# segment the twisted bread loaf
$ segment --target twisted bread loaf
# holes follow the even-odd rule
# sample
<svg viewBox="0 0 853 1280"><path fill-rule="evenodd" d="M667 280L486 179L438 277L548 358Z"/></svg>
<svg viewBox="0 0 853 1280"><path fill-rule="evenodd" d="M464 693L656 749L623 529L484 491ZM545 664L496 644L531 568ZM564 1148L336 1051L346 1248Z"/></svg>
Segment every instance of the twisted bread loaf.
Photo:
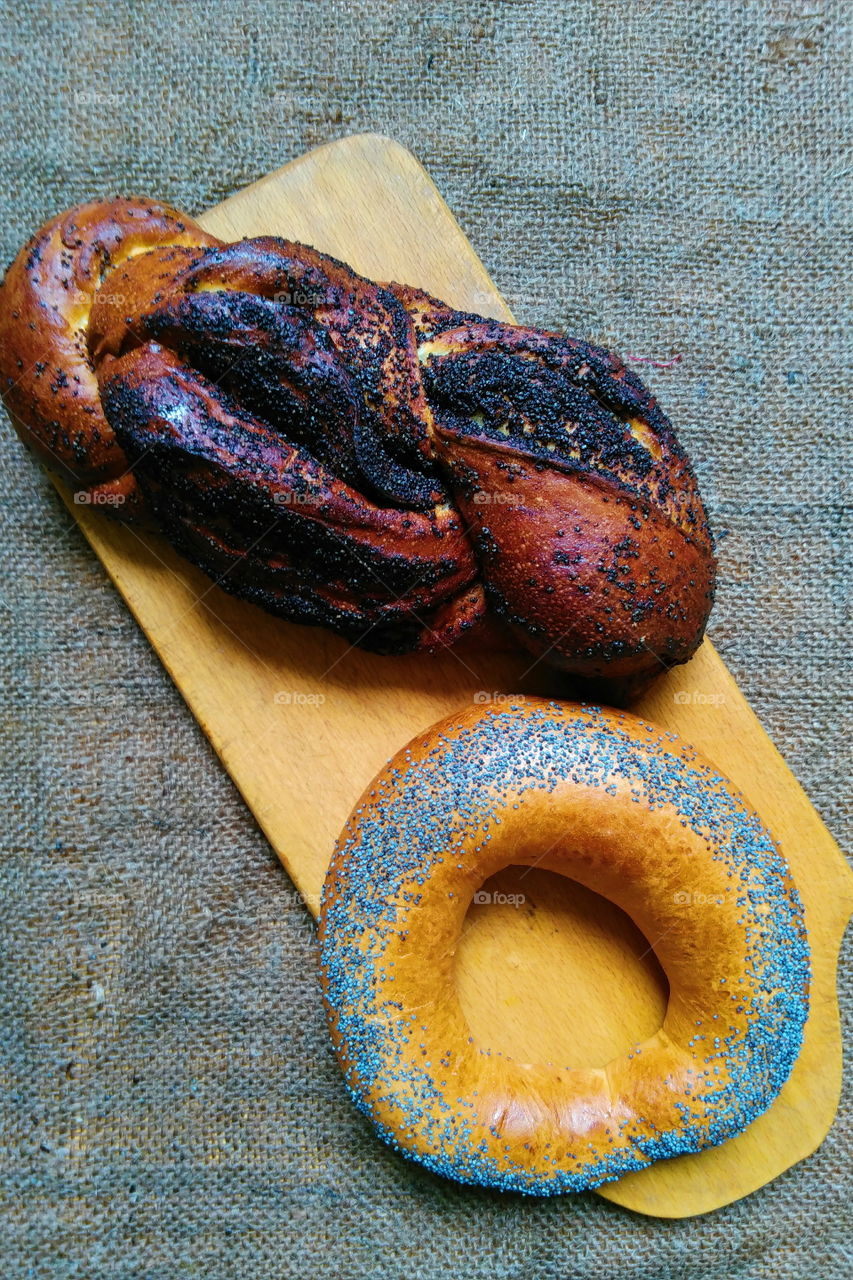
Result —
<svg viewBox="0 0 853 1280"><path fill-rule="evenodd" d="M224 245L172 210L144 199L84 204L44 226L10 267L0 293L0 391L22 439L74 485L79 500L103 505L121 519L150 521L225 589L294 621L323 625L364 647L391 653L451 643L490 610L504 618L532 653L576 674L640 683L664 667L687 660L700 642L713 597L715 565L707 522L690 463L654 398L615 356L574 339L461 313L415 288L371 283L349 267L304 245L267 237Z"/></svg>

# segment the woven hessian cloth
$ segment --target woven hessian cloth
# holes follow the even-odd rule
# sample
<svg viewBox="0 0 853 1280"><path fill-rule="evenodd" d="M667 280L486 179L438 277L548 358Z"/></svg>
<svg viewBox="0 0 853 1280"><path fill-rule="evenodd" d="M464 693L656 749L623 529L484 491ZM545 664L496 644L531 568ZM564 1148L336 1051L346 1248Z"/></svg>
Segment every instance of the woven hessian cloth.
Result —
<svg viewBox="0 0 853 1280"><path fill-rule="evenodd" d="M194 214L314 145L361 130L383 131L411 148L426 165L519 318L641 355L682 358L668 370L637 366L660 395L694 459L719 539L722 577L710 634L836 837L848 848L850 710L843 615L850 562L844 328L850 217L848 5L817 0L728 4L713 0L521 3L84 3L59 4L6 3L0 28L3 261L50 215L86 198L147 192ZM850 1276L850 1093L820 1152L747 1199L700 1219L667 1222L634 1215L591 1194L545 1201L456 1187L410 1165L381 1144L347 1099L328 1041L318 988L314 930L292 887L158 660L38 467L3 422L4 812L2 875L2 1276L103 1280L486 1277L525 1280L759 1280ZM852 1008L849 978L843 980L848 1043Z"/></svg>

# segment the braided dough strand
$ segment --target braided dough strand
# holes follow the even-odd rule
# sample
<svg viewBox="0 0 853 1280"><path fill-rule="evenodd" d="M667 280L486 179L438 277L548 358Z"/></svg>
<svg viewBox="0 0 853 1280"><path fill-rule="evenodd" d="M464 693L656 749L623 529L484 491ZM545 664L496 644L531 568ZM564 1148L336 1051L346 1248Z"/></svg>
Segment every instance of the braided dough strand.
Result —
<svg viewBox="0 0 853 1280"><path fill-rule="evenodd" d="M490 614L539 660L632 694L663 669L688 659L701 641L714 594L715 566L711 536L690 463L654 398L616 356L577 340L463 313L409 285L375 283L310 246L268 236L224 245L169 208L143 199L86 204L48 223L11 265L0 293L0 390L23 440L74 484L77 500L97 503L122 520L146 519L225 589L292 620L330 627L355 644L387 653L450 645Z"/></svg>

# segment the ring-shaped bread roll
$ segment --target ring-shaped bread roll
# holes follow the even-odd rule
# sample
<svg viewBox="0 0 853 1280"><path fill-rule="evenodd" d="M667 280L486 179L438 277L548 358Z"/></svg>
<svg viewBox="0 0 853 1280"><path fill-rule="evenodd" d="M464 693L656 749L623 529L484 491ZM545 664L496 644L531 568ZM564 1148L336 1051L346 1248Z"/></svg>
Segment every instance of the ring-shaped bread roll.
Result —
<svg viewBox="0 0 853 1280"><path fill-rule="evenodd" d="M334 1042L350 1092L386 1141L432 1170L463 1182L537 1195L593 1188L657 1160L719 1144L744 1129L778 1095L798 1054L808 1007L809 958L801 904L782 856L758 818L731 784L679 738L626 713L521 698L461 712L439 723L391 759L362 798L338 842L324 888L320 927L323 989ZM536 865L566 875L618 904L653 943L671 988L665 1017L659 1032L599 1069L517 1061L474 1042L454 986L454 955L471 898L487 878L509 864Z"/></svg>

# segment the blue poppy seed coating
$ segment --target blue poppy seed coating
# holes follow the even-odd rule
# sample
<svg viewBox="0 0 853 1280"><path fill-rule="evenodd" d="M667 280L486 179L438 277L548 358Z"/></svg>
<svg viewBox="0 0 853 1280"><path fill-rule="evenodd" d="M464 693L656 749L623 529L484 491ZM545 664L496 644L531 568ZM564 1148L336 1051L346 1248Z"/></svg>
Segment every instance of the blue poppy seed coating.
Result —
<svg viewBox="0 0 853 1280"><path fill-rule="evenodd" d="M625 714L528 698L449 718L390 761L352 815L338 843L324 890L321 917L322 974L328 1015L349 1090L387 1143L434 1171L459 1181L530 1194L551 1195L594 1187L664 1158L697 1151L735 1136L767 1108L785 1083L799 1052L808 1009L809 960L802 907L784 860L767 831L733 786L677 736ZM491 1095L497 1058L507 1078L518 1079L519 1064L472 1041L435 1043L428 1016L409 1003L401 975L410 937L416 939L439 879L458 924L480 882L496 870L492 843L537 803L567 786L609 798L628 794L640 821L648 812L674 818L695 850L714 862L722 919L738 920L739 966L701 974L704 986L691 1036L635 1046L615 1070L642 1090L650 1060L674 1063L667 1124L622 1105L610 1075L604 1085L593 1072L600 1095L589 1113L574 1108L578 1131L545 1141L557 1121L541 1099L512 1098L495 1110ZM542 1138L518 1139L530 1116L524 1107L542 1108ZM685 947L702 940L701 926L685 914ZM424 954L417 959L425 973L440 970L439 956ZM508 846L500 866L520 860ZM577 1073L553 1072L568 1084Z"/></svg>

